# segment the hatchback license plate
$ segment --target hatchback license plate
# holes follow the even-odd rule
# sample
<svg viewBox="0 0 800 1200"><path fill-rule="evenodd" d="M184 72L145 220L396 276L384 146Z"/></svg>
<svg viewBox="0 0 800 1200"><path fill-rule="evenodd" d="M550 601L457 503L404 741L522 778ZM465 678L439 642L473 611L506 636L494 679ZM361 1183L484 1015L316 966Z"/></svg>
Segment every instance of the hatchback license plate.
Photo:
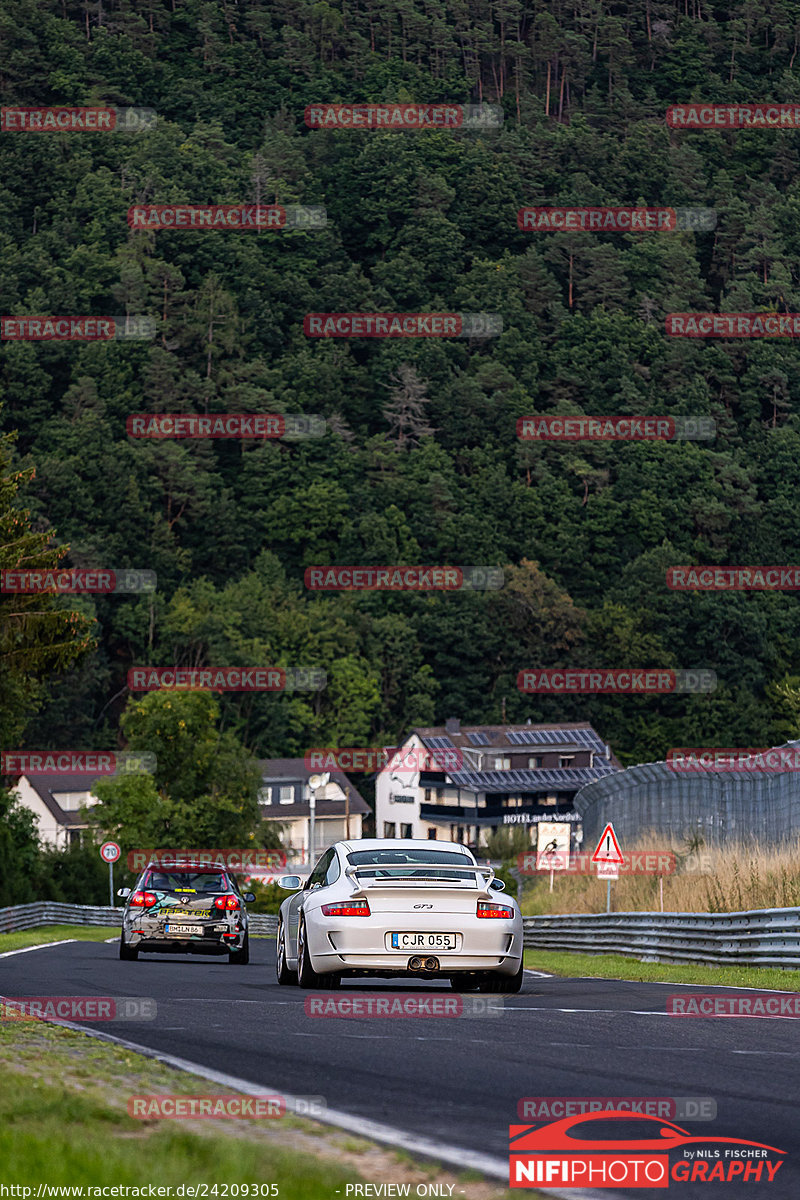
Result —
<svg viewBox="0 0 800 1200"><path fill-rule="evenodd" d="M173 935L202 935L205 928L201 925L177 924L165 925L165 933Z"/></svg>
<svg viewBox="0 0 800 1200"><path fill-rule="evenodd" d="M453 933L437 933L395 932L390 935L391 948L401 950L455 950L457 946L457 935Z"/></svg>

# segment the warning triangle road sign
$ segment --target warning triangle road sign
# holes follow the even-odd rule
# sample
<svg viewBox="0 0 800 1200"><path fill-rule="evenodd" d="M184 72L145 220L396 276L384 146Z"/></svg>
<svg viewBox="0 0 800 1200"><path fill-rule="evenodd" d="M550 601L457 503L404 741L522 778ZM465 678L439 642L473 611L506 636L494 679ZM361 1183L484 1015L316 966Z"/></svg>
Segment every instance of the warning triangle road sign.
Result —
<svg viewBox="0 0 800 1200"><path fill-rule="evenodd" d="M609 822L603 830L596 849L592 857L591 862L624 864L624 859L612 823Z"/></svg>

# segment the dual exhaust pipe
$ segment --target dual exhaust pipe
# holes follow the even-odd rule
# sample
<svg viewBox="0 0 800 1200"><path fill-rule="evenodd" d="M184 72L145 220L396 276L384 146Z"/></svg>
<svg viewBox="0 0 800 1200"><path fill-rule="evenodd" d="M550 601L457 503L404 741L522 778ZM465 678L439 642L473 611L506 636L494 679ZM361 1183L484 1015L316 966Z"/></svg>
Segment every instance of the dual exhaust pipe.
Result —
<svg viewBox="0 0 800 1200"><path fill-rule="evenodd" d="M407 968L409 971L417 973L422 972L437 972L440 968L439 960L434 957L430 957L422 958L418 956L414 956L408 960Z"/></svg>

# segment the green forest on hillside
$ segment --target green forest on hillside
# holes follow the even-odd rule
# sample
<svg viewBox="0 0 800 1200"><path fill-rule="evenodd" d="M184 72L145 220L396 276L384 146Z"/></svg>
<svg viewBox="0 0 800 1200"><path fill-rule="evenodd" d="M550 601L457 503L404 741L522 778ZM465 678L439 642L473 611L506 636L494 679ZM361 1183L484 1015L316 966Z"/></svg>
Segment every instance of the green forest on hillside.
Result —
<svg viewBox="0 0 800 1200"><path fill-rule="evenodd" d="M17 507L30 508L31 538L68 545L65 564L155 570L159 587L152 595L56 598L19 623L18 604L0 598L10 656L0 670L7 746L97 748L116 744L130 665L313 666L328 673L324 692L221 697L222 724L257 756L297 756L313 745L370 745L455 714L465 722L590 720L625 762L663 758L672 745L769 745L797 732L800 616L795 594L670 592L664 574L675 563L792 564L799 562L800 358L792 341L667 338L663 319L669 311L800 311L800 130L685 131L667 128L666 107L686 101L795 101L800 95L800 2L493 0L6 0L0 15L0 104L132 105L157 111L156 129L142 134L0 134L0 312L7 314L148 314L157 324L152 342L0 344L0 428L17 436L0 446L0 567L16 566ZM720 681L710 696L546 698L517 692L519 669L561 665L711 667ZM490 564L505 569L503 590L457 594L311 594L302 582L309 564ZM499 103L505 115L501 129L405 132L309 130L302 119L307 104L367 101ZM717 422L713 441L534 444L517 440L517 418L534 413L701 415ZM275 232L132 232L126 218L131 204L255 202L325 206L326 228ZM290 441L131 440L125 418L138 412L321 414L329 422L325 437ZM493 339L310 339L302 331L306 312L497 312L504 332ZM713 207L714 231L629 234L520 232L515 215L525 205ZM80 614L61 635L47 624L60 611Z"/></svg>

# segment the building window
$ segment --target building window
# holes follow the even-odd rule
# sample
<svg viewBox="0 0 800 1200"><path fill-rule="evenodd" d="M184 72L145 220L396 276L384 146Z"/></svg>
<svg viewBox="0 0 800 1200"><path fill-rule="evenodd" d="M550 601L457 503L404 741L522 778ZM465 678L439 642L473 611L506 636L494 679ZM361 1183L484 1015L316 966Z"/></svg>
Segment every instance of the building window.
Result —
<svg viewBox="0 0 800 1200"><path fill-rule="evenodd" d="M541 755L533 756L528 758L528 765L529 769L537 769L542 767L543 760Z"/></svg>
<svg viewBox="0 0 800 1200"><path fill-rule="evenodd" d="M403 823L400 827L400 836L403 838L412 838L412 824L408 823Z"/></svg>
<svg viewBox="0 0 800 1200"><path fill-rule="evenodd" d="M559 768L571 768L574 762L575 756L573 755L559 755Z"/></svg>
<svg viewBox="0 0 800 1200"><path fill-rule="evenodd" d="M259 803L265 806L272 804L272 788L267 786L266 786L259 789L257 794Z"/></svg>
<svg viewBox="0 0 800 1200"><path fill-rule="evenodd" d="M384 838L396 838L396 824L391 822L384 822L384 832L383 834Z"/></svg>
<svg viewBox="0 0 800 1200"><path fill-rule="evenodd" d="M557 804L558 798L556 794L550 794L539 798L541 806L554 806Z"/></svg>
<svg viewBox="0 0 800 1200"><path fill-rule="evenodd" d="M428 840L437 840L437 829L434 827L429 827L427 834Z"/></svg>
<svg viewBox="0 0 800 1200"><path fill-rule="evenodd" d="M494 760L494 770L505 770L510 769L510 757L496 757Z"/></svg>
<svg viewBox="0 0 800 1200"><path fill-rule="evenodd" d="M69 845L80 845L81 841L81 831L73 829L68 831Z"/></svg>
<svg viewBox="0 0 800 1200"><path fill-rule="evenodd" d="M294 787L291 785L280 787L280 804L290 804L294 803Z"/></svg>
<svg viewBox="0 0 800 1200"><path fill-rule="evenodd" d="M424 788L424 803L431 803L432 789L428 788Z"/></svg>

